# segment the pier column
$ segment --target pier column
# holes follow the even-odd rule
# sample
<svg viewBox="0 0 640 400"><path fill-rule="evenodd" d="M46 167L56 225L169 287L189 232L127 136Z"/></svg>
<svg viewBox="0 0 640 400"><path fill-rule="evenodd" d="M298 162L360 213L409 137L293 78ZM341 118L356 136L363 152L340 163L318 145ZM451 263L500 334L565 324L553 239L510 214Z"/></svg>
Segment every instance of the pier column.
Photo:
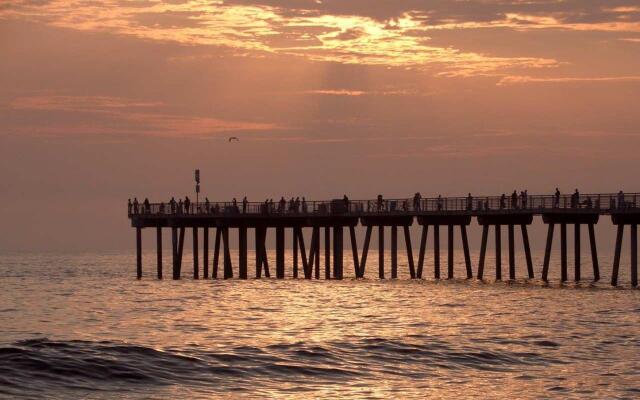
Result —
<svg viewBox="0 0 640 400"><path fill-rule="evenodd" d="M193 269L193 279L199 279L199 257L198 253L199 245L198 233L198 229L197 227L193 227Z"/></svg>
<svg viewBox="0 0 640 400"><path fill-rule="evenodd" d="M542 275L542 280L546 282L548 281L548 272L549 268L551 251L552 247L554 231L554 224L549 222L545 251Z"/></svg>
<svg viewBox="0 0 640 400"><path fill-rule="evenodd" d="M203 279L209 279L209 227L205 226L203 230Z"/></svg>
<svg viewBox="0 0 640 400"><path fill-rule="evenodd" d="M355 227L353 226L349 226L350 238L352 250L353 260L354 265L355 275L356 278L360 277L360 267L358 257L358 251L356 238Z"/></svg>
<svg viewBox="0 0 640 400"><path fill-rule="evenodd" d="M580 261L581 253L581 233L580 224L576 223L574 226L574 263L575 261L574 268L574 280L577 282L581 280L581 259Z"/></svg>
<svg viewBox="0 0 640 400"><path fill-rule="evenodd" d="M631 232L630 238L631 240L630 244L631 258L631 280L632 286L636 287L638 284L638 262L637 253L638 251L637 224L633 224L630 226Z"/></svg>
<svg viewBox="0 0 640 400"><path fill-rule="evenodd" d="M255 231L255 278L261 278L262 274L262 256L263 252L262 247L263 243L262 234L261 232L262 228L256 226Z"/></svg>
<svg viewBox="0 0 640 400"><path fill-rule="evenodd" d="M212 279L218 279L219 261L220 250L221 240L221 228L217 227L214 242L214 255L212 269Z"/></svg>
<svg viewBox="0 0 640 400"><path fill-rule="evenodd" d="M331 238L330 227L326 226L324 228L325 237L324 249L325 253L324 257L325 267L325 279L331 279L331 258L330 260L331 254Z"/></svg>
<svg viewBox="0 0 640 400"><path fill-rule="evenodd" d="M499 281L502 279L501 260L501 225L495 225L495 241L496 255L495 262L496 266L495 271L495 279Z"/></svg>
<svg viewBox="0 0 640 400"><path fill-rule="evenodd" d="M434 279L440 279L440 236L439 231L440 225L434 225Z"/></svg>
<svg viewBox="0 0 640 400"><path fill-rule="evenodd" d="M379 239L378 237L379 257L379 279L385 279L384 262L384 226L380 225L379 227L378 225L378 233Z"/></svg>
<svg viewBox="0 0 640 400"><path fill-rule="evenodd" d="M424 264L426 249L427 240L428 234L428 225L424 224L422 228L419 253L417 272L417 278L422 279Z"/></svg>
<svg viewBox="0 0 640 400"><path fill-rule="evenodd" d="M230 251L229 234L229 228L224 226L222 233L223 237L224 257L224 279L228 279L233 278L233 268L232 264Z"/></svg>
<svg viewBox="0 0 640 400"><path fill-rule="evenodd" d="M141 279L142 277L142 232L141 234L142 228L138 227L136 227L136 255L137 275L137 279Z"/></svg>
<svg viewBox="0 0 640 400"><path fill-rule="evenodd" d="M398 275L397 266L397 225L393 225L391 228L391 279L397 279Z"/></svg>
<svg viewBox="0 0 640 400"><path fill-rule="evenodd" d="M509 223L508 228L508 246L509 268L509 280L516 280L515 265L515 250L514 225Z"/></svg>
<svg viewBox="0 0 640 400"><path fill-rule="evenodd" d="M594 224L590 223L588 226L590 245L591 254L592 258L593 273L594 277L594 281L598 281L600 278L599 267L596 244L594 228Z"/></svg>
<svg viewBox="0 0 640 400"><path fill-rule="evenodd" d="M362 257L360 262L359 271L359 277L362 278L364 277L366 265L367 257L373 228L370 224L366 228L365 241L364 241Z"/></svg>
<svg viewBox="0 0 640 400"><path fill-rule="evenodd" d="M617 286L620 260L623 235L624 225L620 224L617 228L617 232L615 248L614 260L612 272L612 276L611 285L613 286Z"/></svg>
<svg viewBox="0 0 640 400"><path fill-rule="evenodd" d="M448 279L453 279L454 277L454 225L448 225Z"/></svg>
<svg viewBox="0 0 640 400"><path fill-rule="evenodd" d="M283 279L285 276L285 231L284 227L278 226L276 229L276 279Z"/></svg>
<svg viewBox="0 0 640 400"><path fill-rule="evenodd" d="M158 226L157 229L157 279L163 279L162 246L162 228Z"/></svg>
<svg viewBox="0 0 640 400"><path fill-rule="evenodd" d="M181 274L182 260L184 245L185 232L185 228L180 226L179 231L179 235L177 253L177 278L175 279L181 279Z"/></svg>
<svg viewBox="0 0 640 400"><path fill-rule="evenodd" d="M410 275L411 279L415 279L416 277L412 247L410 231L408 224L403 226L404 233L405 243L407 254Z"/></svg>
<svg viewBox="0 0 640 400"><path fill-rule="evenodd" d="M483 228L481 244L479 259L478 274L477 279L482 280L483 278L484 268L485 262L486 252L488 236L489 225L483 225Z"/></svg>
<svg viewBox="0 0 640 400"><path fill-rule="evenodd" d="M313 234L315 238L314 247L314 252L315 256L314 260L315 268L315 279L320 279L320 227L315 226L317 227L313 227Z"/></svg>
<svg viewBox="0 0 640 400"><path fill-rule="evenodd" d="M527 227L525 224L522 224L521 227L522 238L526 257L528 276L529 280L534 278L534 273L531 252L530 245L528 236Z"/></svg>
<svg viewBox="0 0 640 400"><path fill-rule="evenodd" d="M298 278L298 232L296 227L292 228L292 236L293 242L292 240L293 258L293 278Z"/></svg>
<svg viewBox="0 0 640 400"><path fill-rule="evenodd" d="M247 249L247 227L242 226L238 228L239 240L238 244L239 258L239 279L248 279L248 273L247 256L248 258Z"/></svg>
<svg viewBox="0 0 640 400"><path fill-rule="evenodd" d="M173 280L179 279L178 255L178 239L177 228L173 227L171 228L172 234L172 270L173 268L172 275Z"/></svg>
<svg viewBox="0 0 640 400"><path fill-rule="evenodd" d="M467 234L466 225L460 225L462 242L463 244L463 248L467 277L467 279L473 279L473 274L471 262L470 253Z"/></svg>
<svg viewBox="0 0 640 400"><path fill-rule="evenodd" d="M568 278L567 269L568 265L567 260L567 233L566 224L562 222L561 227L561 282L566 282Z"/></svg>
<svg viewBox="0 0 640 400"><path fill-rule="evenodd" d="M333 226L334 261L334 279L343 279L343 226Z"/></svg>

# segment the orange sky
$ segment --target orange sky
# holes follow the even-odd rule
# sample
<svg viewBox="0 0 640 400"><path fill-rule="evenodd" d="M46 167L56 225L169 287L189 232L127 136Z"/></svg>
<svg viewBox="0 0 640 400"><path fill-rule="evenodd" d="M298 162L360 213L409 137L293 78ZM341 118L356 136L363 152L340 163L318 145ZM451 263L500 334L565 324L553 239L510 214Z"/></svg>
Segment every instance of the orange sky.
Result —
<svg viewBox="0 0 640 400"><path fill-rule="evenodd" d="M427 196L501 193L528 188L530 193L550 192L558 185L565 191L640 191L638 152L640 144L640 6L637 1L549 0L390 1L350 0L188 0L156 1L14 0L0 4L0 198L5 229L0 234L0 250L126 248L131 242L123 207L128 197L163 199L192 192L192 169L201 168L205 194L214 200L248 195L250 200L296 195L323 199L348 194L353 198L411 196L416 190ZM228 136L239 136L240 142L228 143Z"/></svg>

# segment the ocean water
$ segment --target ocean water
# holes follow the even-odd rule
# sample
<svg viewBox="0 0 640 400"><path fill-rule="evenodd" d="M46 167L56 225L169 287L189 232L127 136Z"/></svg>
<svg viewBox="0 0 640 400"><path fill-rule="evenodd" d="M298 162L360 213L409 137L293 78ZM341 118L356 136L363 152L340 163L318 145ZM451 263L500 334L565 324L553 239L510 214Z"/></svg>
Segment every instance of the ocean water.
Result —
<svg viewBox="0 0 640 400"><path fill-rule="evenodd" d="M0 255L0 398L166 399L171 398L510 398L640 398L640 291L628 288L628 262L621 267L623 289L608 287L611 255L601 254L602 283L590 283L591 269L589 257L583 258L583 283L558 284L558 256L554 255L549 286L538 281L493 282L493 258L487 258L486 282L461 279L434 281L432 260L428 258L423 281L407 280L407 259L399 256L400 280L377 280L377 253L370 253L366 279L354 281L349 251L345 251L345 281L256 279L219 281L190 279L191 257L185 254L183 281L154 280L155 253L144 253L145 279L135 280L135 256L130 253L59 255ZM456 257L456 275L463 276L464 260ZM524 258L518 253L518 276L524 276ZM542 260L535 257L536 273L539 278ZM290 275L291 257L288 253L287 270ZM171 263L165 259L165 277Z"/></svg>

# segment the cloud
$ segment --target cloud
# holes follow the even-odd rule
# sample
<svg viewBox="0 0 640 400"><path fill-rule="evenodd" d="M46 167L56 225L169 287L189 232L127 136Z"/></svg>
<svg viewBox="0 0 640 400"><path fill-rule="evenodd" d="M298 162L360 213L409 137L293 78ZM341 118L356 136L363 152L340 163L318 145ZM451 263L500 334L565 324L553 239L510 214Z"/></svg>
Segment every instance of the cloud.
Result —
<svg viewBox="0 0 640 400"><path fill-rule="evenodd" d="M75 115L72 120L60 120L53 118L46 125L24 124L12 129L8 127L4 130L18 133L52 135L87 134L101 135L106 134L135 134L178 137L206 137L217 134L239 131L273 131L285 129L281 125L261 122L228 120L205 116L182 115L173 112L161 102L149 102L105 96L38 95L17 98L8 103L8 109L28 113L46 112L50 114L55 113L66 113Z"/></svg>
<svg viewBox="0 0 640 400"><path fill-rule="evenodd" d="M496 84L499 86L503 86L523 84L534 83L566 83L587 82L591 82L595 83L600 82L640 82L640 76L619 76L597 77L542 77L520 76L505 76Z"/></svg>

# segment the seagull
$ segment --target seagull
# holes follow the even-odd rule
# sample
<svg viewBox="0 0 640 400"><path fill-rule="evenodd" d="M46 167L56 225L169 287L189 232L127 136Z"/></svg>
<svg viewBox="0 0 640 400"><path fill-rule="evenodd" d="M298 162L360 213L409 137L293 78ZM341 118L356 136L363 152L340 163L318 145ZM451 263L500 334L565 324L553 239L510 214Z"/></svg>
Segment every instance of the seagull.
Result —
<svg viewBox="0 0 640 400"><path fill-rule="evenodd" d="M235 141L239 141L239 138L238 138L234 136L233 137L229 137L228 142L231 142L235 140Z"/></svg>

